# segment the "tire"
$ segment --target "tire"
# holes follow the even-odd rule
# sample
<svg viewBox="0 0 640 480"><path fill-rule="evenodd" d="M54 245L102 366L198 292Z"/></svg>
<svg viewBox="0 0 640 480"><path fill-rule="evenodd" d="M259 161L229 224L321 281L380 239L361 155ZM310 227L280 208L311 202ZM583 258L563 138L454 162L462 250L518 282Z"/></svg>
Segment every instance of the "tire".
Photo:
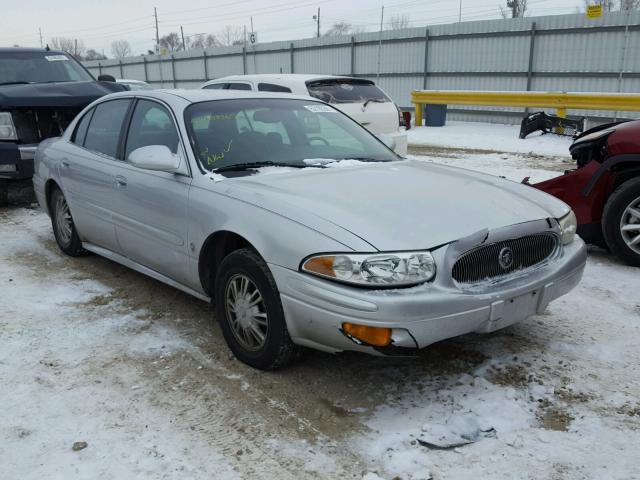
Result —
<svg viewBox="0 0 640 480"><path fill-rule="evenodd" d="M8 206L8 182L4 180L0 180L0 207L3 207Z"/></svg>
<svg viewBox="0 0 640 480"><path fill-rule="evenodd" d="M87 251L83 248L70 212L66 199L60 189L56 187L52 192L49 203L49 207L54 235L59 248L66 254L70 256L75 257L86 255Z"/></svg>
<svg viewBox="0 0 640 480"><path fill-rule="evenodd" d="M640 219L637 215L640 210L640 177L625 181L610 196L605 206L603 216L603 231L605 239L610 250L624 262L632 266L640 267Z"/></svg>
<svg viewBox="0 0 640 480"><path fill-rule="evenodd" d="M302 349L292 342L288 332L278 289L266 264L254 250L245 248L233 252L224 258L218 270L214 289L215 307L216 315L225 339L232 352L239 360L252 367L262 370L275 370L286 366L299 357Z"/></svg>

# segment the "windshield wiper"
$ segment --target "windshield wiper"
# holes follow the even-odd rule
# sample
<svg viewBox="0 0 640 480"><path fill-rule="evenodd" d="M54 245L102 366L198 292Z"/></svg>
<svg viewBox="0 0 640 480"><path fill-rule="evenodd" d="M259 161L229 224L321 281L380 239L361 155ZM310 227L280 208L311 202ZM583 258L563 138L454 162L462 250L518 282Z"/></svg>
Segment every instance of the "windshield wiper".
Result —
<svg viewBox="0 0 640 480"><path fill-rule="evenodd" d="M392 159L377 159L369 157L347 157L349 158L340 159L336 160L336 162L348 160L355 160L363 162L374 163L383 163L395 161Z"/></svg>
<svg viewBox="0 0 640 480"><path fill-rule="evenodd" d="M0 83L0 86L7 85L13 85L26 84L30 84L35 82L21 81L15 81L13 82L4 82Z"/></svg>
<svg viewBox="0 0 640 480"><path fill-rule="evenodd" d="M369 103L373 102L376 103L385 103L385 100L381 99L369 98L364 102L362 107L363 111L365 110Z"/></svg>
<svg viewBox="0 0 640 480"><path fill-rule="evenodd" d="M212 172L217 173L228 171L238 171L254 169L271 166L281 167L304 168L309 166L305 164L295 163L279 163L271 161L264 161L262 162L256 162L242 163L224 166L217 168L212 170Z"/></svg>

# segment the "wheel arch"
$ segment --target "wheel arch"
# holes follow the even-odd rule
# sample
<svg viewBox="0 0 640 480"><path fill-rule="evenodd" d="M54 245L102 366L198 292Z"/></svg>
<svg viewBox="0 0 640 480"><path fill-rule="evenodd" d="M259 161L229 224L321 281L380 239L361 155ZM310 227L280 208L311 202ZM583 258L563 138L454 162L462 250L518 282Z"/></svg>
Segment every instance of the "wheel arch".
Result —
<svg viewBox="0 0 640 480"><path fill-rule="evenodd" d="M61 190L60 186L55 180L51 178L46 181L44 188L45 198L45 203L44 207L49 215L51 215L50 206L51 195L55 189Z"/></svg>
<svg viewBox="0 0 640 480"><path fill-rule="evenodd" d="M618 178L622 172L623 177L633 172L637 172L626 177L623 181L619 181L616 177L616 187L633 176L640 174L640 154L622 154L610 157L604 162L603 162L585 187L582 193L585 197L589 195L599 180L605 172L610 171L615 172Z"/></svg>
<svg viewBox="0 0 640 480"><path fill-rule="evenodd" d="M234 251L244 248L250 248L260 255L257 249L253 244L240 234L227 230L222 230L213 233L206 238L201 249L198 260L198 270L200 282L204 291L213 298L213 283L219 266L225 257Z"/></svg>

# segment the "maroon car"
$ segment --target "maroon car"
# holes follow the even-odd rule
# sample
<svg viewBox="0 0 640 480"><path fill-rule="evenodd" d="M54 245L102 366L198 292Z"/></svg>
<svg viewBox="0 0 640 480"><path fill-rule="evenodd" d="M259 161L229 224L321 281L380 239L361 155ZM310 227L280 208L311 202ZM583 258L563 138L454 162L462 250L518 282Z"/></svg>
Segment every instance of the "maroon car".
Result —
<svg viewBox="0 0 640 480"><path fill-rule="evenodd" d="M629 265L640 266L640 121L630 121L603 125L586 131L577 137L570 149L573 159L577 161L577 169L565 172L562 176L532 185L563 200L573 208L578 220L578 233L587 242L607 248Z"/></svg>

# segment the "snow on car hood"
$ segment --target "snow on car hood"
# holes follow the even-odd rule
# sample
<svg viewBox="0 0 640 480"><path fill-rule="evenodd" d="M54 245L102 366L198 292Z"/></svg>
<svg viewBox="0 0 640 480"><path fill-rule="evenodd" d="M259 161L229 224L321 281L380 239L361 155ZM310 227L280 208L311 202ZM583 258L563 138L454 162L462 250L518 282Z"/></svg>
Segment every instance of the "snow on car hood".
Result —
<svg viewBox="0 0 640 480"><path fill-rule="evenodd" d="M317 217L339 226L361 238L380 251L426 249L454 241L484 229L492 229L551 217L560 218L570 211L564 203L536 189L507 180L462 169L425 162L409 160L384 163L370 163L354 165L343 168L308 168L291 171L285 168L282 174L257 174L232 180L233 186L225 193L267 209L313 228L318 228Z"/></svg>

